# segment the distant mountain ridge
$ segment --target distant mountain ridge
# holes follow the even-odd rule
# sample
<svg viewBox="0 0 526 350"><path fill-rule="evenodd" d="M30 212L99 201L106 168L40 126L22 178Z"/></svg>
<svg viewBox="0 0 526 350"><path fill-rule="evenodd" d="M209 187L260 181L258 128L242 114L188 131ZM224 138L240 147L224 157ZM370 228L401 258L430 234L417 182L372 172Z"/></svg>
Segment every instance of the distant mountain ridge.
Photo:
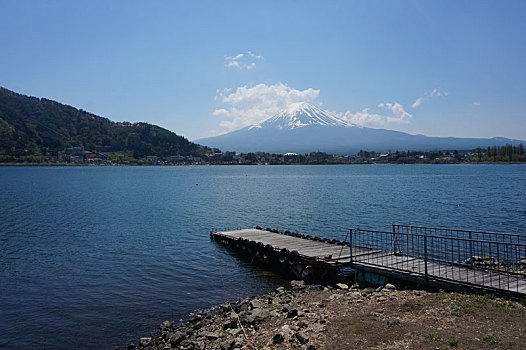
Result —
<svg viewBox="0 0 526 350"><path fill-rule="evenodd" d="M261 151L273 153L284 153L289 152L306 153L314 151L321 151L337 154L354 154L361 150L372 150L380 152L385 152L389 150L419 150L424 151L446 149L473 149L478 147L497 146L508 144L517 145L524 141L498 137L489 139L477 138L429 137L422 135L414 135L391 130L370 128L350 123L337 117L330 113L308 103L296 103L272 117L244 128L223 135L195 140L197 143L211 147L216 147L226 151L247 152L254 152Z"/></svg>
<svg viewBox="0 0 526 350"><path fill-rule="evenodd" d="M88 150L101 150L109 152L129 152L137 159L152 155L164 157L175 155L202 155L206 152L204 148L191 142L185 138L158 126L145 123L119 123L48 99L26 96L0 87L0 162L5 162L25 160L31 161L43 156L55 155L66 148L81 146Z"/></svg>

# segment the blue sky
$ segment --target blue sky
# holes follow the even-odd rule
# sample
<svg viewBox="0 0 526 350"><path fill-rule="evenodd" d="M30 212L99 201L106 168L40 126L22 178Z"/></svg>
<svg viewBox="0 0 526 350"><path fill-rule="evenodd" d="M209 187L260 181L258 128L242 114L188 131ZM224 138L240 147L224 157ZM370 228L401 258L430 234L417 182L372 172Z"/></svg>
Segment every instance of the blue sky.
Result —
<svg viewBox="0 0 526 350"><path fill-rule="evenodd" d="M159 125L192 139L230 131L263 119L292 102L307 101L317 104L347 120L368 126L436 136L492 137L501 136L526 140L526 119L524 104L526 100L526 2L522 1L132 1L44 1L0 0L0 85L20 93L53 99L117 121L145 121Z"/></svg>

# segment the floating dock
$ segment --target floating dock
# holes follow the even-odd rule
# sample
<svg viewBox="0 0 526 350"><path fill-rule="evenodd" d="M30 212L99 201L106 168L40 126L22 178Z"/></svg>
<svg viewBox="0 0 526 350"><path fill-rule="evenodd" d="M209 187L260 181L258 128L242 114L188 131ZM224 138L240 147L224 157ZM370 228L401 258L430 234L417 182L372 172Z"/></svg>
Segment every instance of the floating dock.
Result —
<svg viewBox="0 0 526 350"><path fill-rule="evenodd" d="M509 294L516 297L526 298L526 235L495 233L404 225L393 225L392 231L380 231L357 229L350 229L347 236L350 240L339 241L286 231L282 232L268 228L264 230L259 228L217 232L210 232L211 239L246 255L249 259L273 266L282 271L288 271L294 278L332 283L351 273L361 281L380 284L388 281L402 281L451 290L467 290L491 293Z"/></svg>

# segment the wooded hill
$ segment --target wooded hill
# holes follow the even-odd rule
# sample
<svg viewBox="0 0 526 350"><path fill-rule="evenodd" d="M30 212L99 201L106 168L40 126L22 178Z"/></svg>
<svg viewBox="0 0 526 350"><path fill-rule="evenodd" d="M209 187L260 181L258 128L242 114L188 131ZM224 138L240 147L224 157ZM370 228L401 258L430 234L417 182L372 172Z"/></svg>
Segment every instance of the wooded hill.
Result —
<svg viewBox="0 0 526 350"><path fill-rule="evenodd" d="M166 157L179 154L186 155L203 156L209 149L193 143L185 138L158 126L145 123L114 122L106 118L100 117L82 110L47 99L22 95L0 87L0 162L38 162L47 156L55 156L66 148L79 147L96 152L124 152L137 159L152 156Z"/></svg>

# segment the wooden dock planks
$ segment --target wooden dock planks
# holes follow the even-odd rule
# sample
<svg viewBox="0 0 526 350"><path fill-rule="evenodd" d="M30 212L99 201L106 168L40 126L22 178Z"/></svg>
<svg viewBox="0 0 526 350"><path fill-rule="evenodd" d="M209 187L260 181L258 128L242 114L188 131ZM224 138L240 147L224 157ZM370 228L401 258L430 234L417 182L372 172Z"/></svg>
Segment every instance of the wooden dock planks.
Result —
<svg viewBox="0 0 526 350"><path fill-rule="evenodd" d="M218 232L215 234L224 235L234 238L238 238L251 240L257 243L260 242L266 245L268 244L278 251L285 248L290 251L298 251L298 253L308 259L325 259L330 256L334 259L345 257L349 258L349 247L337 245L294 237L256 229L244 229L240 230L223 232Z"/></svg>
<svg viewBox="0 0 526 350"><path fill-rule="evenodd" d="M229 239L244 239L272 246L275 251L286 249L291 252L296 250L303 259L320 261L329 266L345 266L351 265L350 253L350 247L312 240L256 229L243 229L234 231L212 232L217 237L225 237ZM477 287L508 291L526 295L526 275L515 275L504 272L486 270L428 260L427 265L427 278L447 281L451 284L468 284ZM362 266L372 267L381 270L396 271L414 276L420 274L423 280L426 269L426 261L421 258L368 249L363 247L354 247L352 252L353 258L353 266L357 267Z"/></svg>

